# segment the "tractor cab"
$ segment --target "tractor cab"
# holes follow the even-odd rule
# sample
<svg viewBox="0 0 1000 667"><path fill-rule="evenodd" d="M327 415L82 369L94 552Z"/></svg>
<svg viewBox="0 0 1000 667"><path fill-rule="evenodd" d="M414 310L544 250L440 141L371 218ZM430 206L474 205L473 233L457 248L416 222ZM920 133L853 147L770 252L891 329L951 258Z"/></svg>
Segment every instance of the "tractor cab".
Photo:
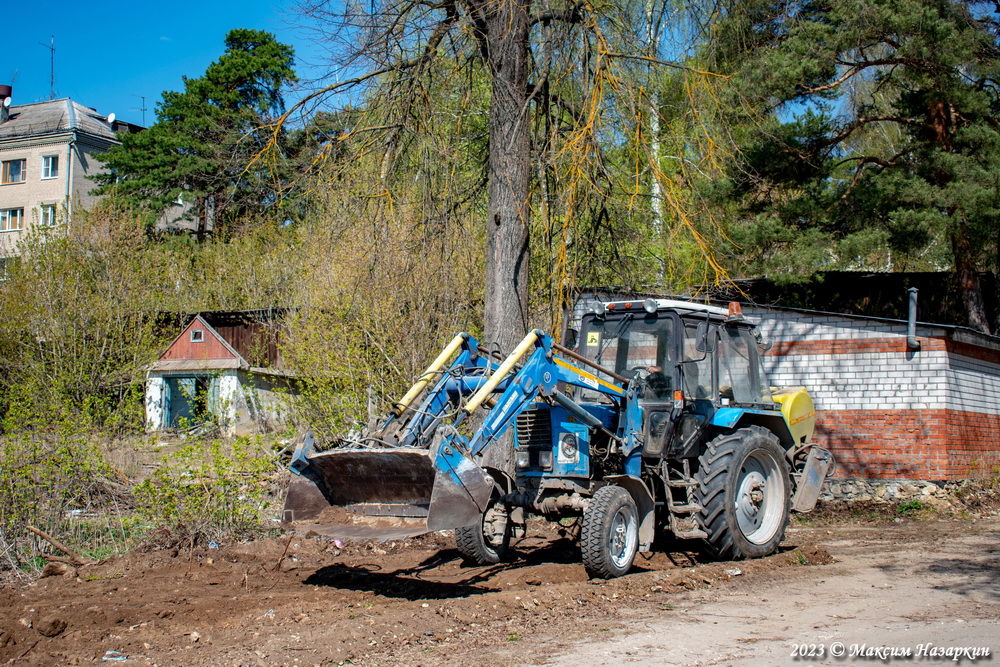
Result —
<svg viewBox="0 0 1000 667"><path fill-rule="evenodd" d="M628 380L643 408L644 454L648 456L681 457L697 455L699 436L720 410L730 407L773 415L778 407L772 397L760 353L760 334L743 316L738 303L728 309L676 300L646 299L602 304L583 318L579 339L579 351L582 356ZM606 394L585 390L576 396L582 402L608 400Z"/></svg>

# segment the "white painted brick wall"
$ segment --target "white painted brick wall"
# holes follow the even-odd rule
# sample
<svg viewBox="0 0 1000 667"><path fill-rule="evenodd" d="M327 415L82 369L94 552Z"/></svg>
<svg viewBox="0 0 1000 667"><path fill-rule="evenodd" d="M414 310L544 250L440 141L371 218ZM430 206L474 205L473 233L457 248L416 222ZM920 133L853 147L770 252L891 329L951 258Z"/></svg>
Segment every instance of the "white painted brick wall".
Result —
<svg viewBox="0 0 1000 667"><path fill-rule="evenodd" d="M864 352L833 355L791 355L784 357L765 357L765 365L773 385L803 385L809 389L818 409L839 410L883 408L900 409L948 409L999 415L1000 408L1000 364L940 351L921 350L911 354ZM802 317L793 312L746 309L747 314L757 320L764 336L773 342L882 339L906 337L906 325L835 316L816 316ZM947 330L938 327L918 326L917 335L925 337L941 337Z"/></svg>
<svg viewBox="0 0 1000 667"><path fill-rule="evenodd" d="M765 357L765 367L771 384L777 386L806 386L819 410L927 410L948 409L1000 415L1000 364L926 348L915 352L849 352L842 354L798 354ZM851 340L880 340L906 338L906 324L825 314L776 311L754 307L744 307L744 313L759 326L765 338L773 343ZM929 325L918 325L917 337L943 338L950 330ZM578 319L590 308L590 303L578 302L575 312ZM963 332L952 331L957 339Z"/></svg>

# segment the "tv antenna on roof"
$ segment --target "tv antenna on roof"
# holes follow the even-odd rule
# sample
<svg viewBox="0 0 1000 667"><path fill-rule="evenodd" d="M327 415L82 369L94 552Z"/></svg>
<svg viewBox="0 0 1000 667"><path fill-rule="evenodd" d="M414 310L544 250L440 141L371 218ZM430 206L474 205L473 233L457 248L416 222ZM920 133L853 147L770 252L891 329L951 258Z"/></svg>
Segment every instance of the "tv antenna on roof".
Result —
<svg viewBox="0 0 1000 667"><path fill-rule="evenodd" d="M145 115L147 110L145 100L146 100L146 96L135 94L132 95L140 98L142 102L142 106L138 108L133 108L142 112L142 124L144 128L146 126Z"/></svg>
<svg viewBox="0 0 1000 667"><path fill-rule="evenodd" d="M39 44L46 48L50 49L50 100L53 100L55 97L54 82L55 84L54 62L54 55L55 51L54 40L54 36L51 36L51 41L50 45L46 45L40 41Z"/></svg>

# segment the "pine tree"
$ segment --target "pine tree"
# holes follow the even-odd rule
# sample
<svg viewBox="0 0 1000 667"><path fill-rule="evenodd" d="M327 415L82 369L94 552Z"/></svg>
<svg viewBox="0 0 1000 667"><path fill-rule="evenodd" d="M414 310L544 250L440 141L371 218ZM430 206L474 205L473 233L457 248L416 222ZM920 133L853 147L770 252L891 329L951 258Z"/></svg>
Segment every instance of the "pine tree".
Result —
<svg viewBox="0 0 1000 667"><path fill-rule="evenodd" d="M994 3L947 0L863 0L775 2L754 1L735 3L728 19L720 25L719 62L741 63L733 68L747 101L771 112L770 120L746 150L742 170L735 172L728 195L739 203L742 219L733 232L761 268L793 267L801 272L826 268L871 268L871 257L882 256L881 269L910 265L939 269L943 263L953 270L973 328L991 331L977 273L1000 260L1000 78L1000 49Z"/></svg>
<svg viewBox="0 0 1000 667"><path fill-rule="evenodd" d="M182 214L197 219L200 237L210 224L221 228L280 201L285 185L279 165L255 160L271 137L273 119L285 112L281 88L296 79L293 67L293 48L277 41L269 32L247 29L235 29L226 34L225 53L198 78L184 78L184 91L165 91L157 109L157 122L143 132L122 136L122 143L99 156L109 171L97 177L99 194L116 194L132 205L161 214L179 199L195 205Z"/></svg>

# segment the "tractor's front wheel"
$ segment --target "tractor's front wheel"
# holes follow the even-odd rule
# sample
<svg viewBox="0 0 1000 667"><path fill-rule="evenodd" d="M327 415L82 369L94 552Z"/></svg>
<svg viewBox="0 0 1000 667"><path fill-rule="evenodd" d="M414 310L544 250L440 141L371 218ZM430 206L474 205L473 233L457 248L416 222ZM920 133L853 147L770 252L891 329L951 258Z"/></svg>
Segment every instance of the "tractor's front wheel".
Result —
<svg viewBox="0 0 1000 667"><path fill-rule="evenodd" d="M495 492L489 506L483 514L479 523L474 525L455 529L456 544L460 553L471 561L481 565L497 564L509 556L513 528L510 516L510 509L500 499Z"/></svg>
<svg viewBox="0 0 1000 667"><path fill-rule="evenodd" d="M752 426L719 436L709 442L699 459L699 469L695 477L698 483L694 490L702 508L697 516L700 526L707 533L706 548L715 556L734 559L763 557L774 553L783 539L789 521L791 490L791 483L789 467L777 437L762 427Z"/></svg>
<svg viewBox="0 0 1000 667"><path fill-rule="evenodd" d="M637 506L630 493L620 486L611 485L598 488L584 512L580 538L583 564L591 576L606 578L618 577L628 572L632 565L638 548L638 530L639 524Z"/></svg>

